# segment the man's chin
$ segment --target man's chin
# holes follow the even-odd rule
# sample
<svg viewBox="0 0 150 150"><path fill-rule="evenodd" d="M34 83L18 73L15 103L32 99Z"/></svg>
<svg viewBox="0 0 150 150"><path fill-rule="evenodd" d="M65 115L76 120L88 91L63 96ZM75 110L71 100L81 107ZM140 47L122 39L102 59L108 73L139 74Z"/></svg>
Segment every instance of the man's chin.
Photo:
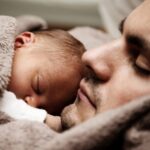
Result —
<svg viewBox="0 0 150 150"><path fill-rule="evenodd" d="M67 129L72 127L80 123L81 121L80 116L79 116L77 108L75 104L72 104L68 106L64 108L64 109L61 114L61 120L63 129Z"/></svg>

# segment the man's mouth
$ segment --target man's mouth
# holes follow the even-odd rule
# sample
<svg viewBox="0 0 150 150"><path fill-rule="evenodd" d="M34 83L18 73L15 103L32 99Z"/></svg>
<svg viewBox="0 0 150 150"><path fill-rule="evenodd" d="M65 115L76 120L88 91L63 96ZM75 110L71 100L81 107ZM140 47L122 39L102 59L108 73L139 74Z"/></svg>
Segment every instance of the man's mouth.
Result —
<svg viewBox="0 0 150 150"><path fill-rule="evenodd" d="M90 105L95 108L97 107L95 105L88 95L86 90L85 87L80 84L81 85L79 90L78 91L78 98L82 101L83 101L89 105Z"/></svg>

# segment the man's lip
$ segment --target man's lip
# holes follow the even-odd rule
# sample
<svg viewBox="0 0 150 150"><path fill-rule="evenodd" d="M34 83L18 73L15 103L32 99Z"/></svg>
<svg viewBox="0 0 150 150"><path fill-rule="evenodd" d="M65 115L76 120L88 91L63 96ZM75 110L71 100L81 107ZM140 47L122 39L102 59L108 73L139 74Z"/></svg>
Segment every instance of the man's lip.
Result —
<svg viewBox="0 0 150 150"><path fill-rule="evenodd" d="M95 104L94 104L88 96L85 90L80 87L80 89L78 91L78 95L80 99L81 100L85 102L90 104L92 107L96 108Z"/></svg>

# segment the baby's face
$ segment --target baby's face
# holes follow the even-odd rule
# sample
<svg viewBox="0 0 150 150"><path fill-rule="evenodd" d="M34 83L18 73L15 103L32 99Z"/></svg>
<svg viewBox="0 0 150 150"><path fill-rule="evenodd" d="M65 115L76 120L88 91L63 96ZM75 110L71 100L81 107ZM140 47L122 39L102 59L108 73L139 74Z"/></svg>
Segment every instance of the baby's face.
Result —
<svg viewBox="0 0 150 150"><path fill-rule="evenodd" d="M35 50L32 50L32 46L28 48L21 48L15 52L14 60L11 79L8 89L9 90L15 93L17 97L22 99L26 101L31 106L45 109L51 114L55 115L59 115L64 107L69 104L73 102L76 96L77 90L81 79L81 75L80 73L82 68L80 67L79 67L75 69L69 69L74 67L72 66L62 66L62 64L56 64L52 62L50 62L45 54L40 52L35 52Z"/></svg>

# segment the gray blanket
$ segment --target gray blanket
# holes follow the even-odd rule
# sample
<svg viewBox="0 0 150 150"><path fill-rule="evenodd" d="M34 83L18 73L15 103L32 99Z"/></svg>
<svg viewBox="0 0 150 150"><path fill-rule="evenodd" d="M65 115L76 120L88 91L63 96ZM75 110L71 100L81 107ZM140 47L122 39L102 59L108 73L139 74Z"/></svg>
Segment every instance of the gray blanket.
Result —
<svg viewBox="0 0 150 150"><path fill-rule="evenodd" d="M50 129L44 124L35 122L27 121L17 121L11 118L2 112L0 112L0 149L3 150L11 149L12 150L25 150L27 149L34 150L93 150L97 149L104 150L112 149L115 150L150 150L150 96L145 96L129 103L128 104L116 109L113 109L104 113L100 114L93 118L79 125L61 133L57 133ZM11 74L11 67L13 56L13 46L16 30L18 24L15 18L3 16L0 16L0 91L1 93L0 98L2 97L3 92L6 88L10 78ZM98 46L100 41L106 41L103 34L97 30L86 28L85 31L83 28L72 30L71 33L85 44L87 48L95 47L95 42ZM80 35L88 36L88 40L84 37L80 38ZM93 41L92 43L86 41ZM94 47L92 44L94 42Z"/></svg>

